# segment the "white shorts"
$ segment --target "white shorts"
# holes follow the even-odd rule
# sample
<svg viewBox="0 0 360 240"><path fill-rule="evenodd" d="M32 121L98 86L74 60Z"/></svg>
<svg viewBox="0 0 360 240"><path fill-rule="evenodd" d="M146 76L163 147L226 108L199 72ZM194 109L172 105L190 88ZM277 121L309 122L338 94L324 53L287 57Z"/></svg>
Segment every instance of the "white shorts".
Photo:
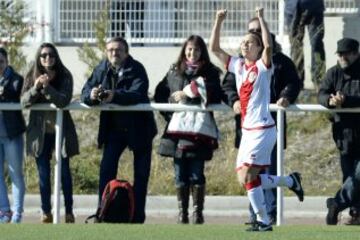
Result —
<svg viewBox="0 0 360 240"><path fill-rule="evenodd" d="M237 157L236 164L236 170L238 170L244 166L250 166L254 167L265 168L269 166L270 164L271 153L276 142L276 135L277 135L275 126L259 130L250 130L242 129L242 134L241 141Z"/></svg>

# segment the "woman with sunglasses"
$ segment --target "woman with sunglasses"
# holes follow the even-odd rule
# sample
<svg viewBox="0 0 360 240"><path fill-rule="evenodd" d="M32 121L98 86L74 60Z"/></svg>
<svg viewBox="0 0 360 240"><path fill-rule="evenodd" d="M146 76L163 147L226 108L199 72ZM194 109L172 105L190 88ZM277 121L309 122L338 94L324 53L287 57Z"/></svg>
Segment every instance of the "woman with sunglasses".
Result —
<svg viewBox="0 0 360 240"><path fill-rule="evenodd" d="M51 103L60 108L67 106L71 101L73 89L73 80L72 75L66 67L64 66L54 45L49 43L43 43L37 51L34 63L31 67L25 78L24 86L21 101L23 106L28 107L38 103ZM51 211L51 167L50 162L55 145L55 131L56 111L30 111L29 123L26 135L27 138L26 145L27 154L35 157L39 176L39 183L41 199L41 207L43 212L42 219L42 223L50 223L54 220ZM75 219L73 213L72 180L69 163L69 159L73 156L79 153L78 140L74 124L69 112L65 110L62 129L63 130L61 156L62 154L61 178L62 188L64 196L65 208L65 223L74 223Z"/></svg>
<svg viewBox="0 0 360 240"><path fill-rule="evenodd" d="M22 215L24 202L25 186L23 172L23 148L24 144L23 135L25 131L25 122L22 114L20 110L8 111L0 111L0 223L20 223L22 219ZM8 56L7 52L4 48L0 48L0 103L18 103L20 100L20 94L23 83L23 79L12 67L8 65ZM5 178L5 161L7 162L8 170L12 183L13 207L11 212L10 205Z"/></svg>

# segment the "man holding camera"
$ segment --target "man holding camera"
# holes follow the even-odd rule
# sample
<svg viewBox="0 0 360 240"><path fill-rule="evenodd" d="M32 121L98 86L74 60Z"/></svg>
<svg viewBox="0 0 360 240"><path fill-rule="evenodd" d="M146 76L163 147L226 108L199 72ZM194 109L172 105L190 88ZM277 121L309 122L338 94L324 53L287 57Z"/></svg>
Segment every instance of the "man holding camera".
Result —
<svg viewBox="0 0 360 240"><path fill-rule="evenodd" d="M119 158L127 146L133 153L134 159L134 184L135 208L134 223L143 223L145 220L145 208L148 180L150 174L152 141L157 132L154 117L152 112L129 111L102 111L100 115L100 121L98 139L98 144L99 148L103 148L103 154L100 167L99 190L99 205L100 203L102 194L106 184L111 180L117 178L117 173ZM129 52L128 44L125 39L118 37L109 40L106 45L106 53L107 59L102 61L95 68L92 74L82 89L81 100L88 105L97 105L103 103L110 103L122 105L130 105L142 103L149 103L148 93L149 83L148 77L143 65L139 62L133 59Z"/></svg>

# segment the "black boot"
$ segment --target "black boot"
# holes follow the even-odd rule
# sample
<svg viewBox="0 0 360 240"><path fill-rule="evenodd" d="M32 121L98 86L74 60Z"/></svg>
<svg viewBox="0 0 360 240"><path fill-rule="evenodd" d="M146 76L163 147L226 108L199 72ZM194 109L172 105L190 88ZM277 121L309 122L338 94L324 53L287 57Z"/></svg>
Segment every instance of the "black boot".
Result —
<svg viewBox="0 0 360 240"><path fill-rule="evenodd" d="M205 190L205 185L195 185L192 187L193 207L193 216L192 220L193 224L202 224L204 223L203 210L204 206Z"/></svg>
<svg viewBox="0 0 360 240"><path fill-rule="evenodd" d="M189 197L190 191L189 186L182 186L184 187L179 187L175 190L177 190L177 194L178 206L179 210L178 221L176 221L180 224L188 224L189 222L188 212L189 202Z"/></svg>
<svg viewBox="0 0 360 240"><path fill-rule="evenodd" d="M328 212L326 218L326 224L329 225L337 225L338 221L338 215L340 212L340 211L336 202L334 198L328 198L326 202L327 208L328 208Z"/></svg>

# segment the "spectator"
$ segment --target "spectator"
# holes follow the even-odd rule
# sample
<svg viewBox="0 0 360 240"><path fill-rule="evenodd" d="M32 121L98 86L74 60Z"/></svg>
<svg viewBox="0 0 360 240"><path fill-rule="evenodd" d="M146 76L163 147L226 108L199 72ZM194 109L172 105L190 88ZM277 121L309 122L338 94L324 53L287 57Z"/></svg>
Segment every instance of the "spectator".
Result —
<svg viewBox="0 0 360 240"><path fill-rule="evenodd" d="M324 0L285 0L285 19L288 29L291 48L291 57L294 62L298 72L299 77L301 81L301 88L303 88L305 76L304 71L304 59L303 42L305 26L308 27L309 36L311 47L311 79L316 90L318 90L325 73L325 54L323 41L324 35L324 13L325 9L324 4Z"/></svg>
<svg viewBox="0 0 360 240"><path fill-rule="evenodd" d="M152 112L121 111L106 112L101 112L98 140L98 144L99 148L103 147L103 154L100 167L99 190L99 203L100 205L102 193L107 183L111 180L117 178L117 173L119 158L126 147L133 151L134 159L134 186L135 204L134 223L144 223L145 219L145 209L148 180L150 173L152 145L152 140L157 132L153 114ZM101 61L85 84L82 90L81 100L85 103L91 106L103 103L112 103L120 105L132 105L142 103L149 103L148 92L149 83L147 74L142 64L134 59L129 53L129 49L128 44L125 39L118 37L109 40L106 44L106 60Z"/></svg>
<svg viewBox="0 0 360 240"><path fill-rule="evenodd" d="M161 112L168 123L163 134L159 149L160 155L174 158L175 181L179 210L178 223L186 224L189 223L188 211L190 190L191 190L193 201L193 212L192 221L195 225L204 223L203 211L204 205L206 179L204 172L205 161L211 160L213 152L217 147L217 139L216 134L211 137L205 135L196 130L189 133L190 129L182 129L175 132L169 128L169 122L174 120L175 114L168 112ZM171 102L175 103L198 104L206 102L209 103L221 103L221 92L219 75L220 70L211 63L205 42L200 36L195 35L191 35L183 45L176 63L172 65L163 79L156 88L154 98L156 102L165 103ZM195 120L200 124L199 128L203 128L205 123L212 124L211 126L217 133L217 128L212 113L199 113L209 116L209 122L202 122L200 119ZM196 117L198 113L190 112L185 112L186 116L192 115ZM207 89L202 94L200 89Z"/></svg>
<svg viewBox="0 0 360 240"><path fill-rule="evenodd" d="M38 49L35 56L35 60L29 71L26 75L21 100L23 107L29 107L38 103L51 103L60 108L67 106L71 101L73 90L73 80L72 75L62 62L57 50L53 44L49 43L43 43ZM55 146L55 131L56 111L46 111L30 110L29 122L26 134L26 153L36 158L37 169L39 174L39 181L41 200L41 207L43 212L42 219L42 223L50 223L54 220L51 211L51 168L50 160ZM72 177L70 169L70 158L79 153L78 139L73 121L69 112L65 110L64 115L62 130L63 129L61 157L62 157L61 172L61 182L65 203L65 223L75 223L75 218L73 212L73 190Z"/></svg>
<svg viewBox="0 0 360 240"><path fill-rule="evenodd" d="M351 225L360 225L360 150L359 146L360 142L360 127L359 123L360 117L360 113L334 113L331 118L333 138L340 153L340 164L343 176L343 185L337 192L334 198L327 198L328 213L326 219L327 225L336 225L338 221L338 214L347 208L350 208L350 214L351 218L348 223ZM347 108L360 107L360 65L359 42L354 39L348 38L343 38L337 42L337 49L338 63L328 70L320 88L318 97L320 104L328 108Z"/></svg>
<svg viewBox="0 0 360 240"><path fill-rule="evenodd" d="M300 80L296 72L296 69L291 59L281 52L281 45L275 41L275 35L271 34L274 49L272 58L274 69L271 77L270 94L270 102L275 103L279 106L286 107L290 104L294 103L300 91ZM237 93L235 75L231 72L227 72L223 80L224 100L230 107L237 107L233 105L239 100L239 98ZM277 209L276 197L277 199L276 189L264 190L264 193L267 211L270 217L271 224L276 223ZM277 157L276 144L271 152L271 163L268 169L268 174L273 175L277 175ZM235 147L238 148L240 144L241 137L240 118L240 114L235 114ZM248 25L249 32L256 32L260 33L260 23L257 17L250 19ZM250 205L250 222L256 221L256 217ZM274 119L276 119L276 112L272 112L271 114ZM285 133L286 131L286 115L285 117Z"/></svg>
<svg viewBox="0 0 360 240"><path fill-rule="evenodd" d="M254 32L250 32L245 35L240 45L242 57L231 57L224 50L220 48L220 31L221 25L226 16L226 10L218 10L215 22L210 39L210 49L226 67L228 71L235 73L238 92L240 99L235 110L236 114L241 112L242 139L237 157L236 170L240 184L246 188L249 199L257 218L248 231L272 231L272 227L266 209L263 189L269 189L277 187L287 187L293 191L298 197L300 201L303 201L304 193L301 184L301 177L299 173L295 172L287 176L277 176L266 174L260 174L261 170L267 168L270 164L270 155L276 141L276 132L275 123L270 114L269 108L270 98L270 90L272 62L272 51L270 35L267 26L263 17L263 8L257 8L256 11L261 27L261 35Z"/></svg>
<svg viewBox="0 0 360 240"><path fill-rule="evenodd" d="M20 223L22 219L22 215L24 203L25 187L23 172L23 147L24 145L23 134L25 130L25 122L22 114L20 110L8 111L4 111L0 110L0 223L7 223L11 221L13 223ZM8 65L8 57L7 52L4 48L0 48L0 103L16 103L20 102L20 96L23 83L23 79L12 67ZM10 209L10 204L7 192L7 186L5 180L5 160L8 164L9 173L12 183L13 209Z"/></svg>

